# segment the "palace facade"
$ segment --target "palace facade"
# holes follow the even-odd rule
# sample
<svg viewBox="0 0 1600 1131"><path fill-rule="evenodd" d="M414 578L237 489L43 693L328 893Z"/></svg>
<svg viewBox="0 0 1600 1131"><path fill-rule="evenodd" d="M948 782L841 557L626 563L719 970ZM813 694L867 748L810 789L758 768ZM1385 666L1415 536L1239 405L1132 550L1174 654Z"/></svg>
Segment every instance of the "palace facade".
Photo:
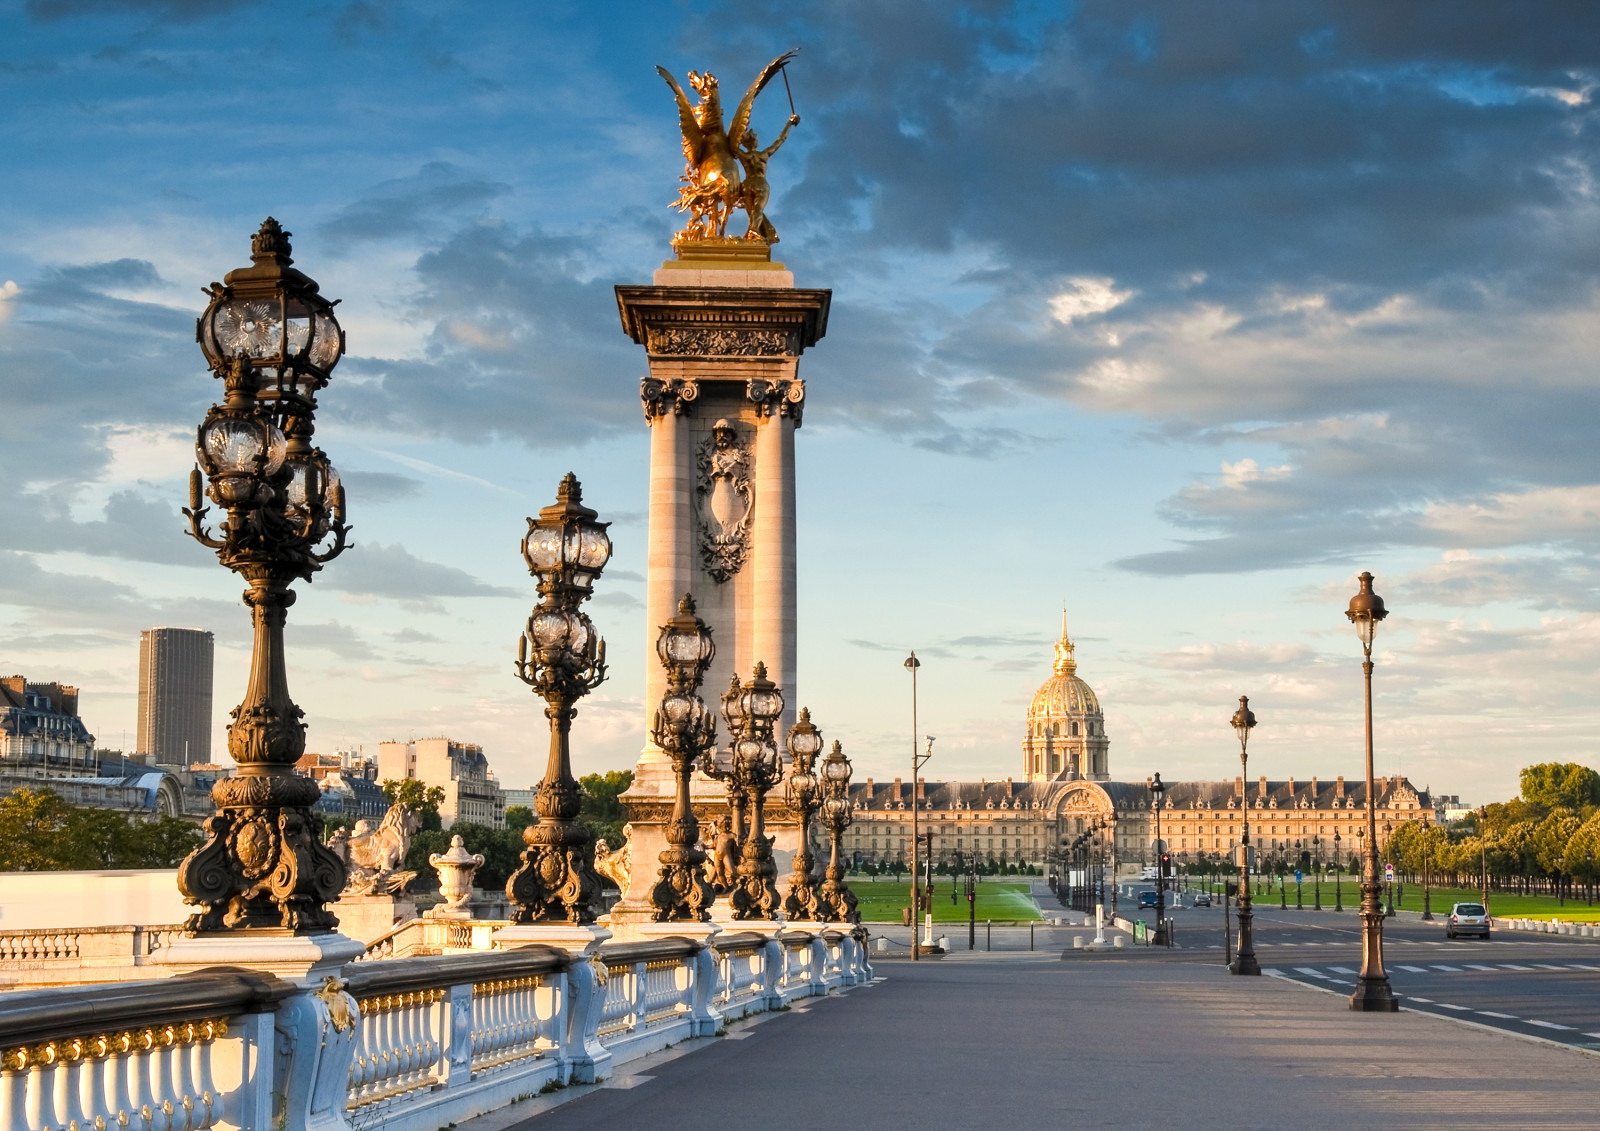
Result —
<svg viewBox="0 0 1600 1131"><path fill-rule="evenodd" d="M990 863L1044 865L1052 849L1066 846L1100 820L1106 824L1098 845L1123 873L1154 863L1159 851L1149 781L1110 781L1108 737L1098 696L1077 674L1075 649L1063 624L1052 673L1033 697L1025 724L1022 777L972 782L918 782L915 797L904 778L882 783L870 778L851 787L856 815L844 845L857 863L891 864L910 861L913 807L924 833L931 833L935 863L970 859L975 852ZM1349 862L1364 842L1366 791L1364 778L1313 778L1308 781L1244 779L1168 783L1161 811L1161 840L1179 865L1229 857L1248 819L1259 868L1281 859L1292 864L1303 850L1326 861ZM1432 799L1401 777L1381 777L1375 783L1379 836L1407 821L1435 817Z"/></svg>

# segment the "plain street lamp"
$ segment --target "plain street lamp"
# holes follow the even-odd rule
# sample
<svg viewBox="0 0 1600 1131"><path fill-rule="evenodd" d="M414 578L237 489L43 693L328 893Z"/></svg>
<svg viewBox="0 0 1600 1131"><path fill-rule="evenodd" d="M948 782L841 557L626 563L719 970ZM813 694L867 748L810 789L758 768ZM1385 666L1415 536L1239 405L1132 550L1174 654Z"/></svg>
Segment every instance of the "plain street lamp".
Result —
<svg viewBox="0 0 1600 1131"><path fill-rule="evenodd" d="M1344 868L1340 847L1341 835L1336 828L1333 837L1334 847L1333 858L1336 865L1336 873L1335 877L1336 887L1336 912L1342 912L1342 876Z"/></svg>
<svg viewBox="0 0 1600 1131"><path fill-rule="evenodd" d="M521 550L531 574L537 578L540 603L532 612L519 639L515 674L545 700L552 737L546 771L534 795L538 822L524 828L522 866L507 880L507 897L516 905L512 917L517 924L564 922L580 925L593 923L597 915L593 902L599 886L589 861L589 832L577 821L583 796L571 769L570 732L578 700L606 679L606 649L592 622L580 609L612 553L606 523L598 522L596 512L582 505L581 485L571 472L559 484L556 504L540 510L538 519L529 518Z"/></svg>
<svg viewBox="0 0 1600 1131"><path fill-rule="evenodd" d="M1392 991L1382 960L1382 929L1383 911L1380 901L1372 720L1372 646L1378 624L1388 615L1385 605L1372 588L1373 574L1364 571L1360 576L1360 588L1348 606L1347 617L1355 627L1363 647L1365 688L1366 819L1362 888L1363 953L1361 970L1350 1002L1351 1010L1398 1012L1398 1000Z"/></svg>
<svg viewBox="0 0 1600 1131"><path fill-rule="evenodd" d="M651 737L672 761L676 787L673 814L664 831L668 847L659 854L660 873L650 895L654 921L706 921L715 894L704 873L705 853L697 847L700 830L690 802L690 779L698 761L713 748L717 721L697 694L705 671L716 654L711 631L697 615L692 595L684 594L676 614L659 630L657 653L667 673L668 685L655 716Z"/></svg>
<svg viewBox="0 0 1600 1131"><path fill-rule="evenodd" d="M1160 831L1160 818L1161 804L1167 787L1163 784L1159 773L1155 773L1149 788L1153 798L1153 806L1155 817L1155 836L1157 857L1156 906L1157 932L1155 945L1165 945L1166 935L1165 917L1164 880L1165 863L1167 855Z"/></svg>
<svg viewBox="0 0 1600 1131"><path fill-rule="evenodd" d="M1302 870L1307 854L1302 841L1298 839L1295 841L1296 855L1296 877L1297 897L1296 910L1303 910L1302 889Z"/></svg>
<svg viewBox="0 0 1600 1131"><path fill-rule="evenodd" d="M295 580L308 581L346 547L345 492L325 454L311 444L317 395L344 351L344 335L317 283L292 266L290 234L269 216L252 239L252 266L233 270L207 290L212 299L197 323L197 337L213 374L224 382L225 402L212 406L197 433L197 467L190 476L189 533L250 585L242 599L252 610L254 641L247 691L228 728L228 751L239 769L216 782L211 794L219 808L204 824L208 839L179 865L177 882L185 901L201 907L185 924L189 934L261 929L307 934L336 930L338 919L325 905L338 899L348 879L344 861L317 839L311 807L321 796L316 784L293 770L306 745L303 713L288 695L283 632ZM205 526L204 496L228 514L215 538Z"/></svg>
<svg viewBox="0 0 1600 1131"><path fill-rule="evenodd" d="M1385 915L1386 919L1394 916L1394 910L1393 893L1394 883L1392 879L1388 878L1392 867L1392 861L1385 870L1385 888L1387 905ZM1389 855L1392 843L1393 827L1391 821L1385 821L1384 856Z"/></svg>
<svg viewBox="0 0 1600 1131"><path fill-rule="evenodd" d="M918 776L921 764L917 740L918 729L917 706L917 677L921 664L912 650L902 666L911 674L912 690L912 761L911 796L912 818L912 850L910 886L912 931L911 956L914 961L921 959L918 928L921 906L919 895L918 854L920 846L919 825L919 812L916 802Z"/></svg>
<svg viewBox="0 0 1600 1131"><path fill-rule="evenodd" d="M1253 916L1250 877L1251 853L1248 814L1248 796L1241 796L1242 818L1239 852L1240 879L1237 914L1238 924L1238 943L1236 956L1230 968L1234 975L1259 975L1261 971L1253 947ZM1241 782L1248 781L1247 748L1250 732L1257 724L1257 719L1249 707L1248 697L1240 696L1238 709L1230 721L1239 739L1241 752Z"/></svg>
<svg viewBox="0 0 1600 1131"><path fill-rule="evenodd" d="M1431 912L1431 847L1430 826L1428 818L1425 813L1422 819L1423 862L1424 906L1421 917L1421 921L1434 921Z"/></svg>

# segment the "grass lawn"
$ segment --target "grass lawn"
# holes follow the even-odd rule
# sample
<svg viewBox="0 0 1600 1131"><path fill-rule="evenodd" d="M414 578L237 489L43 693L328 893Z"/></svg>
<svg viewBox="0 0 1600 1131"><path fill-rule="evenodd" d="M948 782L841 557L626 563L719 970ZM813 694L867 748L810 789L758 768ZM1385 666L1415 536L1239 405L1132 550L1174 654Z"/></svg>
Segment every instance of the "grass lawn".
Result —
<svg viewBox="0 0 1600 1131"><path fill-rule="evenodd" d="M1029 893L1029 885L1025 883L986 880L978 885L976 916L978 921L1023 922L1042 919L1039 909ZM858 899L858 908L864 921L900 923L902 909L910 905L910 888L907 882L873 882L859 876L849 882ZM948 877L935 877L935 894L932 909L936 923L967 922L968 905L963 893L953 905L950 898L950 881Z"/></svg>
<svg viewBox="0 0 1600 1131"><path fill-rule="evenodd" d="M1522 895L1490 891L1491 914L1497 918L1559 919L1578 922L1600 922L1600 903L1592 908L1581 901L1568 900L1564 906L1555 897L1547 895ZM1476 888L1447 888L1435 886L1431 892L1431 908L1434 915L1448 914L1451 906L1458 902L1479 902L1481 892ZM1395 910L1420 912L1423 907L1423 887L1419 882L1396 885ZM1358 909L1360 900L1359 877L1345 875L1342 879L1343 902L1346 910ZM1335 906L1334 879L1330 877L1322 881L1322 902L1325 910ZM1259 905L1276 907L1280 900L1275 882L1270 892L1255 894L1254 898ZM1308 880L1301 885L1304 907L1308 909L1314 906L1314 885ZM1288 908L1295 907L1295 886L1291 878L1286 886ZM1191 879L1191 891L1197 885Z"/></svg>

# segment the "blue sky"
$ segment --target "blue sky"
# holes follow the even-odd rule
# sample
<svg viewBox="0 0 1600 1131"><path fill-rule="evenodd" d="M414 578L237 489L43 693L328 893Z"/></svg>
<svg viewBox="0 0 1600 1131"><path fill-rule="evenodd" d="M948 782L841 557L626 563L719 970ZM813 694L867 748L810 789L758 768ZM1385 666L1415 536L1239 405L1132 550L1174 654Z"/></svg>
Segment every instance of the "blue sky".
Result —
<svg viewBox="0 0 1600 1131"><path fill-rule="evenodd" d="M113 748L134 728L138 630L157 624L200 625L218 633L218 731L242 691L249 628L237 581L180 532L193 429L216 393L191 334L203 286L246 260L249 233L270 213L293 232L297 263L338 299L351 350L323 399L318 438L346 476L358 546L303 589L290 621L291 678L316 750L442 733L483 744L504 782L527 785L543 765L544 718L509 666L533 590L515 546L524 521L575 470L618 545L592 612L609 641L614 675L581 709L575 753L581 771L630 765L643 740L645 429L636 394L644 359L619 329L611 286L648 279L666 253L681 162L671 96L652 68L711 69L736 88L783 48L802 47L790 76L802 124L772 166L774 220L798 284L835 289L830 333L801 363L811 391L799 443L801 701L868 775L902 774L910 726L904 651L922 654L923 730L936 735L938 777L1014 774L1027 698L1046 675L1062 602L1106 713L1115 776L1231 776L1233 699L1248 692L1261 718L1251 772L1307 777L1360 773L1360 651L1341 614L1359 570L1372 569L1393 611L1378 642L1378 764L1477 801L1506 795L1528 761L1595 758L1600 469L1596 467L1598 12L1588 5L1320 3L1091 3L275 4L186 0L33 0L0 8L0 110L10 153L0 170L0 669L79 684L88 725ZM781 87L762 96L755 123L770 138L789 111Z"/></svg>

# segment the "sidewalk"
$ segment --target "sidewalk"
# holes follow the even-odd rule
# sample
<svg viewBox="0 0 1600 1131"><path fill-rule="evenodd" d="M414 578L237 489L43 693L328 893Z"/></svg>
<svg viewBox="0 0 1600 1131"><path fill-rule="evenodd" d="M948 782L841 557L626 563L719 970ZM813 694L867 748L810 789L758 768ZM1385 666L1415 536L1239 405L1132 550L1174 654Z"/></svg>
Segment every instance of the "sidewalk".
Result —
<svg viewBox="0 0 1600 1131"><path fill-rule="evenodd" d="M1578 1052L1517 1040L1424 1014L1363 1015L1349 1012L1345 999L1272 978L1232 978L1213 965L1020 952L986 954L957 951L942 961L880 967L887 980L868 991L810 1002L804 1017L781 1014L663 1063L629 1065L630 1077L519 1125L530 1131L641 1126L656 1131L707 1131L796 1118L898 1131L1015 1126L1218 1129L1497 1126L1592 1126L1600 1103L1600 1059Z"/></svg>

